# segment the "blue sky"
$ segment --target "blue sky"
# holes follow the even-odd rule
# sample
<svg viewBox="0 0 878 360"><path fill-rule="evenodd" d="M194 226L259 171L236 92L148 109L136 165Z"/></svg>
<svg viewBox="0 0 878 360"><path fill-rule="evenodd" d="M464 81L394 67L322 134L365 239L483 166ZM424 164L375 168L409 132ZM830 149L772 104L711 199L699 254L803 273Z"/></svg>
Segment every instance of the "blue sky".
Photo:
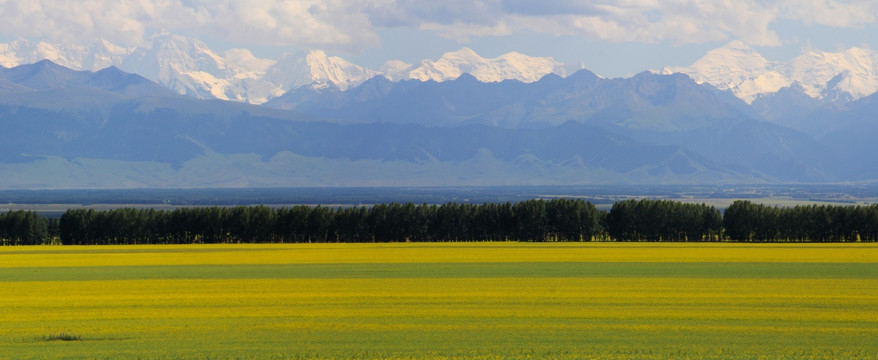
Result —
<svg viewBox="0 0 878 360"><path fill-rule="evenodd" d="M819 0L504 0L272 0L250 1L216 0L0 0L0 40L7 41L18 38L66 43L101 38L126 46L138 46L156 32L167 31L200 38L220 53L231 48L247 48L259 57L274 58L285 52L319 49L376 69L385 61L396 59L410 63L467 47L488 58L514 50L533 56L552 56L565 63L583 62L587 68L607 77L627 76L648 69L691 64L709 50L738 39L750 44L771 60L787 60L808 49L838 51L854 46L878 49L878 0L827 1Z"/></svg>

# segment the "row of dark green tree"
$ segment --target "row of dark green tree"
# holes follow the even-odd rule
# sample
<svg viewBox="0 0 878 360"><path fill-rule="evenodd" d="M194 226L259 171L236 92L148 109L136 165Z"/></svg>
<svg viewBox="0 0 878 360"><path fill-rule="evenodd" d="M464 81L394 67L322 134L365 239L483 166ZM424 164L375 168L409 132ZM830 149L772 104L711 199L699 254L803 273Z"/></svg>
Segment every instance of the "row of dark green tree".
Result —
<svg viewBox="0 0 878 360"><path fill-rule="evenodd" d="M673 241L830 242L878 242L878 206L803 206L783 208L760 205L745 201L736 201L723 213L712 206L663 200L628 200L615 203L610 211L601 211L589 202L577 199L552 199L508 203L422 205L393 203L364 207L347 207L297 206L285 208L253 207L213 207L183 208L170 211L128 208L104 211L79 209L66 211L59 219L45 219L33 212L17 211L0 214L0 245L57 244L147 244L321 242L540 241Z"/></svg>
<svg viewBox="0 0 878 360"><path fill-rule="evenodd" d="M878 204L867 206L840 206L814 205L790 207L774 207L743 201L736 201L725 211L724 218L725 236L743 242L878 242Z"/></svg>
<svg viewBox="0 0 878 360"><path fill-rule="evenodd" d="M628 200L615 203L606 217L606 229L610 238L622 241L668 241L675 242L698 241L716 241L722 239L723 223L722 213L714 207L703 204L691 204L665 200Z"/></svg>
<svg viewBox="0 0 878 360"><path fill-rule="evenodd" d="M31 211L16 210L5 213L0 213L0 245L37 245L46 243L51 239L50 234L50 221Z"/></svg>
<svg viewBox="0 0 878 360"><path fill-rule="evenodd" d="M59 234L62 244L141 244L164 243L218 243L241 242L252 243L287 242L392 242L505 241L510 240L533 241L590 241L603 234L602 219L605 213L596 209L593 204L582 200L557 199L549 201L539 200L499 204L490 203L482 205L451 203L441 205L383 204L367 207L344 207L340 208L301 206L286 208L269 208L264 206L223 208L219 207L183 208L171 211L124 209L97 212L93 210L69 210L60 217Z"/></svg>

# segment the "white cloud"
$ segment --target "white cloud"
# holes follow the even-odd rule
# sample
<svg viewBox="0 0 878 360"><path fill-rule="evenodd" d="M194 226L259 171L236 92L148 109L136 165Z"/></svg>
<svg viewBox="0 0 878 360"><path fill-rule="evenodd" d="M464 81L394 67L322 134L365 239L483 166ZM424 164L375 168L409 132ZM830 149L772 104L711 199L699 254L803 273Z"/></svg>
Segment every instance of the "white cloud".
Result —
<svg viewBox="0 0 878 360"><path fill-rule="evenodd" d="M826 0L543 0L268 0L252 1L230 0L0 0L0 35L65 42L99 37L128 46L140 44L148 33L163 30L200 34L236 42L335 50L356 51L379 45L378 28L396 27L435 32L443 36L464 41L473 36L499 36L525 32L552 33L612 41L661 42L689 43L740 39L755 45L776 45L781 42L770 26L779 18L806 23L842 27L859 27L878 22L878 2L871 0L830 1Z"/></svg>
<svg viewBox="0 0 878 360"><path fill-rule="evenodd" d="M600 40L649 42L670 41L678 43L703 42L739 38L757 45L774 45L779 43L776 34L768 28L778 12L777 6L763 5L763 1L731 0L710 1L704 0L621 0L600 0L587 2L568 0L558 0L534 2L521 0L483 1L476 3L488 13L496 15L484 17L462 16L451 22L444 9L425 13L423 9L400 14L400 9L406 9L408 4L401 0L391 4L384 4L391 9L379 13L394 13L395 23L410 26L418 23L418 28L434 30L449 37L466 39L466 36L503 35L526 31L580 36Z"/></svg>
<svg viewBox="0 0 878 360"><path fill-rule="evenodd" d="M199 26L191 30L206 32L234 41L259 43L265 45L296 45L305 47L335 49L354 49L377 45L379 39L368 19L354 2L348 2L341 0L305 0L295 1L269 0L254 2L206 0L194 0L187 6L202 15Z"/></svg>
<svg viewBox="0 0 878 360"><path fill-rule="evenodd" d="M271 0L255 1L211 0L0 0L0 13L4 19L0 23L0 34L17 37L46 39L55 42L66 42L100 37L125 45L136 45L142 42L148 33L163 30L184 30L188 33L201 33L233 41L271 45L293 45L332 49L354 49L377 45L379 40L367 16L357 2L341 0Z"/></svg>
<svg viewBox="0 0 878 360"><path fill-rule="evenodd" d="M149 1L137 2L120 2L100 0L84 1L38 1L0 0L0 14L3 14L3 20L0 24L0 32L18 37L43 38L64 42L94 37L95 33L112 41L122 43L135 43L142 40L146 24L142 20L142 13L152 6Z"/></svg>
<svg viewBox="0 0 878 360"><path fill-rule="evenodd" d="M772 23L780 18L803 22L842 27L853 27L876 23L878 16L878 3L873 0L832 1L822 0L599 0L588 1L568 0L501 0L418 2L416 7L413 0L387 0L371 4L369 14L374 24L386 26L400 26L431 30L449 38L465 40L470 36L507 35L525 31L563 35L576 35L592 39L615 41L694 43L740 39L753 45L778 45L782 42L771 28Z"/></svg>
<svg viewBox="0 0 878 360"><path fill-rule="evenodd" d="M840 27L858 27L863 25L875 23L878 18L878 2L871 0L851 0L847 1L825 0L787 0L780 7L782 17L801 21L807 24L816 24Z"/></svg>

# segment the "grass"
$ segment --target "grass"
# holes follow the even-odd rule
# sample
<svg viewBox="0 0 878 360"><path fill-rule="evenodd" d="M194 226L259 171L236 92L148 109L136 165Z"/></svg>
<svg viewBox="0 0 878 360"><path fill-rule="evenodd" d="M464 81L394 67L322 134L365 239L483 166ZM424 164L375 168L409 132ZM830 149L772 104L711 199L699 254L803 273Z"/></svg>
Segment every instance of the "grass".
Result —
<svg viewBox="0 0 878 360"><path fill-rule="evenodd" d="M878 359L878 245L604 244L363 244L70 247L25 247L0 249L0 358L129 358L378 359ZM64 333L85 341L46 341L54 329L69 329Z"/></svg>

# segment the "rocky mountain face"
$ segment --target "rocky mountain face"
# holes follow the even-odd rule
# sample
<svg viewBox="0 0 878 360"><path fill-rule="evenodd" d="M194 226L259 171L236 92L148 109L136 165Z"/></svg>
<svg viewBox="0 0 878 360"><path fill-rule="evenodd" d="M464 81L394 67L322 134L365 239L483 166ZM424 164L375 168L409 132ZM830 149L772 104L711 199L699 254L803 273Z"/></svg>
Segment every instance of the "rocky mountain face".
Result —
<svg viewBox="0 0 878 360"><path fill-rule="evenodd" d="M58 89L62 90L73 89L94 89L111 92L119 95L132 97L155 96L175 97L174 92L139 75L124 72L113 66L105 68L96 72L72 70L48 60L42 60L32 64L23 65L12 68L0 68L0 79L12 86L9 90L14 90L10 95L18 93L28 93L37 91ZM56 100L61 101L65 99L45 99L49 101Z"/></svg>

